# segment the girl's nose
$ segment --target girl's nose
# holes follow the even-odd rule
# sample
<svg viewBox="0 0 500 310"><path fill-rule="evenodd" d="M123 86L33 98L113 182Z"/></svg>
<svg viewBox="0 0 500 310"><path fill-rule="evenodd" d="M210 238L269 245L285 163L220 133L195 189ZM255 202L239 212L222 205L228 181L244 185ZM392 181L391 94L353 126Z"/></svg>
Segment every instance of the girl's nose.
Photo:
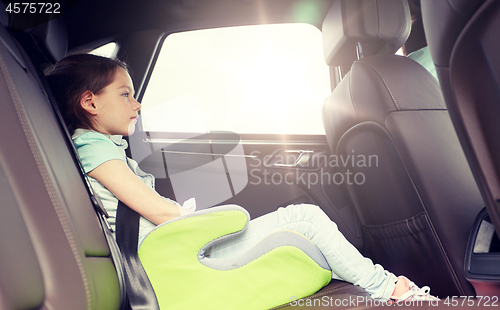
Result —
<svg viewBox="0 0 500 310"><path fill-rule="evenodd" d="M137 111L141 109L141 105L138 101L134 99L134 103L133 107L134 111Z"/></svg>

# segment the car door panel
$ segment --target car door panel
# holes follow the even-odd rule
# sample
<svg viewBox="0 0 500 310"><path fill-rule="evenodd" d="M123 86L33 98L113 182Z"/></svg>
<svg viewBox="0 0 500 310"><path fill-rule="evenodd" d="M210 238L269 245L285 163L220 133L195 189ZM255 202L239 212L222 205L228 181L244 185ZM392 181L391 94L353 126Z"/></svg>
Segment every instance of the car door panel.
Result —
<svg viewBox="0 0 500 310"><path fill-rule="evenodd" d="M196 198L198 210L218 205L235 204L242 206L248 210L252 219L291 204L307 203L320 206L337 225L347 238L358 247L362 246L360 228L352 204L346 195L344 184L335 184L331 176L337 171L329 166L330 152L324 135L287 135L239 134L228 132L216 132L203 134L184 133L137 132L131 143L131 154L142 154L136 159L143 170L156 176L156 189L161 195L174 199L180 203L192 197Z"/></svg>

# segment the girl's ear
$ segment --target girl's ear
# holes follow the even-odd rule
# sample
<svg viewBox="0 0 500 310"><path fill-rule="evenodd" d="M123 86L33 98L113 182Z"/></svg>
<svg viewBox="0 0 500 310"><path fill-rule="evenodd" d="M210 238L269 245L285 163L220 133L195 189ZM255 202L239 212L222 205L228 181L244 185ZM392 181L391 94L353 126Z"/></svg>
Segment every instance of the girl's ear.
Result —
<svg viewBox="0 0 500 310"><path fill-rule="evenodd" d="M95 96L91 91L87 90L81 95L80 104L84 110L93 115L97 114L97 109L95 103Z"/></svg>

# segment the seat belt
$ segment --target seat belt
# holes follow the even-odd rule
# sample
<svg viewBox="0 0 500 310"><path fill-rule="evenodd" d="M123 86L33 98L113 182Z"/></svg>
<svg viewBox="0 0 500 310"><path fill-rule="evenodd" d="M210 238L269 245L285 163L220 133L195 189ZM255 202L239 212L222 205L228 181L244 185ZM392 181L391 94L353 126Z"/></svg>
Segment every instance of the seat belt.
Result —
<svg viewBox="0 0 500 310"><path fill-rule="evenodd" d="M116 218L116 240L121 250L125 271L125 279L127 287L128 300L132 309L142 309L146 310L155 309L159 309L158 302L152 286L139 258L138 253L138 243L140 216L137 212L127 206L119 200Z"/></svg>
<svg viewBox="0 0 500 310"><path fill-rule="evenodd" d="M95 193L88 180L88 176L84 173L84 169L69 132L46 79L44 74L38 64L47 60L42 58L43 53L28 33L16 34L16 39L26 47L30 47L30 49L37 52L30 57L32 61L35 60L32 67L37 74L42 87L42 91L47 97L58 120L61 129L66 137L66 143L71 150L73 159L79 168L81 177L96 213L110 249L112 259L116 270L120 288L120 310L159 310L159 306L154 291L142 265L138 257L137 249L138 245L139 224L140 216L134 211L119 201L116 222L116 235L117 239L115 240L112 234L112 230L107 220L109 217L100 199Z"/></svg>

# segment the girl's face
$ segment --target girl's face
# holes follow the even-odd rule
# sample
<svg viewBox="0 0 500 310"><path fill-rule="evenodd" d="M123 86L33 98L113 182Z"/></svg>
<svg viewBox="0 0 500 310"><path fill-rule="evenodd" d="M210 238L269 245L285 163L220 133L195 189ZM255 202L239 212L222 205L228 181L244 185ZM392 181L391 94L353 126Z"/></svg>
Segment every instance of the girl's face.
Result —
<svg viewBox="0 0 500 310"><path fill-rule="evenodd" d="M138 116L138 112L141 107L139 102L134 99L134 90L131 78L126 70L118 67L113 82L107 86L98 94L94 94L92 98L91 105L95 129L100 132L111 135L122 135L126 136L134 133Z"/></svg>

